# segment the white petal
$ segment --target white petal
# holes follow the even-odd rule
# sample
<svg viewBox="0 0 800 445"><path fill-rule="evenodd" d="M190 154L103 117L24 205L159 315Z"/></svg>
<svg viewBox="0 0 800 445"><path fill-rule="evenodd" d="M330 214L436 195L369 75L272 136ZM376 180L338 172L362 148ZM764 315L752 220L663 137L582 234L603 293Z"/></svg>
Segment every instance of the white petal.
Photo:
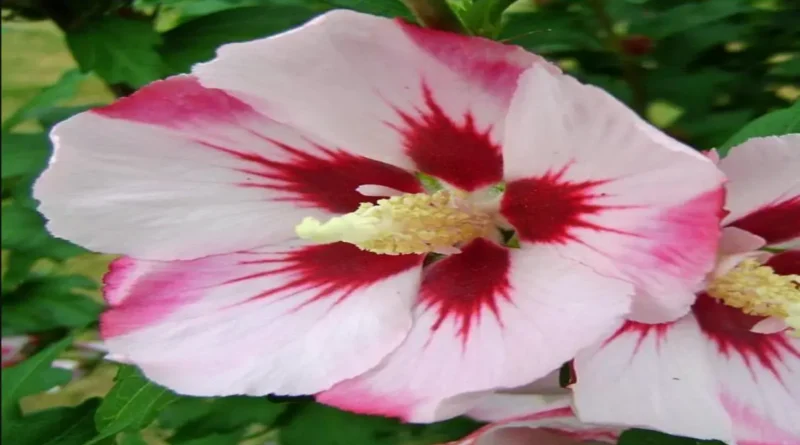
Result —
<svg viewBox="0 0 800 445"><path fill-rule="evenodd" d="M295 237L293 227L308 215L323 218L355 210L361 201L372 201L355 191L361 184L377 184L409 192L422 191L414 176L404 170L328 147L293 128L274 121L222 91L203 88L191 77L179 76L150 85L111 106L80 114L56 126L52 134L56 147L52 163L36 183L34 192L52 233L93 250L150 259L184 259L248 249Z"/></svg>
<svg viewBox="0 0 800 445"><path fill-rule="evenodd" d="M253 106L284 122L288 122L334 145L343 147L368 157L430 174L462 188L471 190L500 181L502 174L502 160L499 147L506 108L523 70L534 64L547 64L542 59L517 47L504 45L485 39L420 28L414 25L339 9L325 14L297 29L265 39L222 46L213 61L195 66L193 72L206 85L245 95Z"/></svg>
<svg viewBox="0 0 800 445"><path fill-rule="evenodd" d="M771 245L793 241L797 241L800 236L800 174L800 134L786 135L751 139L740 145L731 149L728 155L720 161L719 168L728 176L726 208L730 211L723 223L743 229L762 237Z"/></svg>
<svg viewBox="0 0 800 445"><path fill-rule="evenodd" d="M414 326L404 343L377 368L361 376L341 383L317 397L321 402L357 412L391 416L414 422L430 422L461 414L483 398L481 394L455 402L450 398L462 394L523 385L558 368L578 351L610 331L628 310L631 287L623 282L603 277L577 263L562 258L548 250L504 249L483 239L464 247L463 252L428 266L422 286L419 303L416 308Z"/></svg>
<svg viewBox="0 0 800 445"><path fill-rule="evenodd" d="M116 262L106 280L105 296L111 308L101 318L101 331L109 351L140 367L149 378L179 393L198 396L288 394L311 394L369 370L403 341L411 325L411 307L419 286L421 256L381 256L362 251L348 244L337 243L319 246L278 248L174 262L137 261L125 258Z"/></svg>
<svg viewBox="0 0 800 445"><path fill-rule="evenodd" d="M563 254L605 273L619 273L639 286L640 295L690 295L714 265L722 212L723 176L709 159L658 131L604 91L580 83L566 75L555 74L534 66L523 75L506 120L506 142L503 147L507 185L501 212L517 230L521 242L565 246ZM651 304L667 304L662 321L671 320L685 312L692 300L683 298L672 302L656 301Z"/></svg>
<svg viewBox="0 0 800 445"><path fill-rule="evenodd" d="M706 439L732 440L733 432L731 422L718 397L715 372L706 357L705 339L693 317L689 315L672 324L650 325L628 322L615 334L595 347L579 353L574 362L577 381L573 386L576 414L582 421L653 429L671 434Z"/></svg>

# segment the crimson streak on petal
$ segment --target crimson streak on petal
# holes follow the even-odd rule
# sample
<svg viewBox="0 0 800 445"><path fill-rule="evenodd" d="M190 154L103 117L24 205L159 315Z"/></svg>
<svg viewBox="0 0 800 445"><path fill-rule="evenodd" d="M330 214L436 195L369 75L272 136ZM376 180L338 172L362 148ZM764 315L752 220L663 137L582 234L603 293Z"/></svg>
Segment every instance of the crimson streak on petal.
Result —
<svg viewBox="0 0 800 445"><path fill-rule="evenodd" d="M585 220L587 216L594 215L608 208L593 201L601 196L593 193L593 189L608 182L602 180L575 182L562 179L569 166L566 166L559 171L551 171L540 177L525 178L508 183L501 204L501 212L515 228L521 240L534 243L564 244L578 239L573 232L574 229L581 228L599 231L614 231Z"/></svg>
<svg viewBox="0 0 800 445"><path fill-rule="evenodd" d="M237 305L264 298L291 298L304 293L297 301L296 309L326 298L334 299L334 304L340 303L356 292L415 267L420 267L423 257L419 255L379 255L363 251L349 244L335 244L305 246L277 253L245 252L206 257L194 260L162 262L137 260L125 257L115 261L104 279L104 295L110 308L101 317L101 334L105 338L123 335L158 323L176 312L201 300L214 290L246 281L273 277L274 287L259 289L230 303L222 302L219 311L230 305Z"/></svg>
<svg viewBox="0 0 800 445"><path fill-rule="evenodd" d="M765 318L745 314L741 310L727 306L703 292L698 298L692 309L701 329L717 346L719 352L727 357L734 353L739 354L750 369L755 365L761 366L769 371L780 380L779 366L785 355L790 355L800 358L800 351L790 342L786 333L762 334L754 333L750 331L753 326Z"/></svg>
<svg viewBox="0 0 800 445"><path fill-rule="evenodd" d="M768 244L776 244L800 237L800 195L787 200L765 206L732 222L728 225L739 228L764 238Z"/></svg>
<svg viewBox="0 0 800 445"><path fill-rule="evenodd" d="M603 343L603 346L610 344L624 334L635 333L639 336L634 351L635 354L642 345L645 339L652 334L655 337L657 348L665 338L667 333L674 323L668 323L648 324L636 322L629 320Z"/></svg>
<svg viewBox="0 0 800 445"><path fill-rule="evenodd" d="M260 114L247 104L221 90L205 88L192 76L177 76L150 85L131 96L94 112L109 118L121 119L174 129L196 136L198 144L230 155L241 161L242 167L237 169L250 177L239 185L246 187L259 187L284 193L286 195L271 199L294 202L299 206L320 208L336 213L347 213L355 210L361 202L374 202L378 197L366 197L355 190L358 186L369 184L381 185L410 193L423 191L418 182L411 173L394 166L339 150L335 150L304 141L302 149L284 141L255 133L250 128L272 129L269 134L292 134L295 139L302 140L301 134ZM260 149L244 147L223 146L203 140L203 131L221 124L219 134L223 135L232 128L254 137Z"/></svg>
<svg viewBox="0 0 800 445"><path fill-rule="evenodd" d="M405 126L393 126L403 135L406 152L415 163L419 170L427 174L432 175L464 190L471 191L498 182L502 179L503 161L499 144L492 140L490 127L482 130L477 128L472 113L468 111L463 115L463 122L456 122L438 105L429 87L423 83L422 87L426 109L418 109L416 115L397 110Z"/></svg>
<svg viewBox="0 0 800 445"><path fill-rule="evenodd" d="M208 144L209 147L222 151L250 164L250 167L238 169L244 173L258 177L266 182L246 182L239 185L246 187L259 187L287 193L285 197L276 200L290 201L310 207L322 208L335 213L346 213L354 211L364 202L375 202L381 197L367 197L355 190L361 185L370 184L386 186L406 193L417 193L423 191L419 183L413 175L397 167L340 150L333 150L315 145L315 153L297 149L279 141L267 139L265 140L290 156L289 160L281 161L266 158L256 153L251 153Z"/></svg>
<svg viewBox="0 0 800 445"><path fill-rule="evenodd" d="M423 280L420 297L420 303L438 312L438 318L431 328L436 331L446 319L453 318L459 326L458 334L466 344L472 326L480 321L481 316L488 315L487 310L496 317L499 317L498 301L510 299L511 286L508 279L510 264L510 256L507 249L482 238L474 241L463 248L461 254L453 255L430 266Z"/></svg>
<svg viewBox="0 0 800 445"><path fill-rule="evenodd" d="M420 255L381 255L361 250L353 245L345 243L332 243L334 244L314 245L274 254L272 258L241 262L242 265L264 264L267 270L229 280L224 284L229 284L268 276L283 275L288 276L284 285L271 289L267 289L246 301L282 295L291 295L299 291L315 290L315 295L303 303L304 305L326 298L336 297L338 302L344 300L354 292L409 269L420 266L424 257Z"/></svg>

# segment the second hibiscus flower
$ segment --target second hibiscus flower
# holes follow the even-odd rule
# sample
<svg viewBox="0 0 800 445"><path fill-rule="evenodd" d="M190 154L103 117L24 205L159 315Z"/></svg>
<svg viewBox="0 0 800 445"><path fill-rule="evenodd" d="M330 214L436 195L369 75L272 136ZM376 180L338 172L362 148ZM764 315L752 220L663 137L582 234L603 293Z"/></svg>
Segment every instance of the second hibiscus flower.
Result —
<svg viewBox="0 0 800 445"><path fill-rule="evenodd" d="M337 10L296 30L267 39L223 46L214 61L197 66L192 73L153 84L111 106L76 116L55 128L56 157L34 189L53 233L98 251L129 255L115 262L105 281L108 310L102 318L102 333L111 352L123 355L156 381L186 395L319 394L320 401L356 411L426 422L462 412L460 394L522 384L548 373L614 327L624 316L664 322L683 315L695 299L691 291L714 264L723 194L722 177L711 161L655 130L602 90L578 83L535 55L487 40L454 35L351 12ZM425 188L418 173L435 178L443 189ZM519 248L506 247L502 233L519 240ZM630 298L637 289L640 295L669 295L674 298Z"/></svg>

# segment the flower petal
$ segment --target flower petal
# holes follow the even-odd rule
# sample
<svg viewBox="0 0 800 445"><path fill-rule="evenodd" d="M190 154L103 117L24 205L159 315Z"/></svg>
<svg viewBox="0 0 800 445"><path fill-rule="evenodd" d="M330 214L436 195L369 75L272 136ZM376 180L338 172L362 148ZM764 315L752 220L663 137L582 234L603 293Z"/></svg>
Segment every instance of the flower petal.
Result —
<svg viewBox="0 0 800 445"><path fill-rule="evenodd" d="M784 135L786 136L754 138L732 149L727 156L720 161L719 168L730 178L727 186L728 194L726 205L729 212L723 224L740 228L762 237L771 245L800 239L800 177L797 173L800 169L800 134Z"/></svg>
<svg viewBox="0 0 800 445"><path fill-rule="evenodd" d="M556 408L569 406L569 400L570 391L558 385L560 370L556 370L547 376L522 387L506 390L500 390L489 394L478 401L476 405L466 412L467 416L484 422L498 422Z"/></svg>
<svg viewBox="0 0 800 445"><path fill-rule="evenodd" d="M746 315L739 310L726 306L707 296L701 296L692 310L706 339L706 353L713 369L721 399L732 420L737 440L741 443L788 445L800 443L800 426L795 419L800 411L800 340L786 333L759 334L750 331L763 318Z"/></svg>
<svg viewBox="0 0 800 445"><path fill-rule="evenodd" d="M101 332L111 354L121 354L140 367L149 378L182 394L205 396L241 394L310 394L326 389L337 382L357 375L373 367L405 338L411 323L411 309L420 281L421 256L382 256L362 251L349 244L335 244L276 248L173 262L138 261L126 258L115 262L106 278L105 294L110 308L101 318Z"/></svg>
<svg viewBox="0 0 800 445"><path fill-rule="evenodd" d="M350 11L339 10L327 13L296 30L266 39L225 45L219 49L216 60L195 66L193 71L204 84L251 96L253 105L336 146L346 147L368 157L410 169L416 169L467 190L473 190L501 180L502 164L500 148L504 115L520 73L533 64L547 64L542 59L517 47L504 45L485 39L448 33Z"/></svg>
<svg viewBox="0 0 800 445"><path fill-rule="evenodd" d="M404 343L378 367L361 376L341 383L317 397L320 402L357 412L397 417L414 422L429 422L461 414L480 396L455 403L450 398L460 394L523 385L558 368L578 351L609 331L628 310L632 289L627 283L598 275L578 263L564 259L548 249L508 249L481 239L464 247L461 253L434 263L427 269L415 315L414 326Z"/></svg>
<svg viewBox="0 0 800 445"><path fill-rule="evenodd" d="M695 287L714 266L723 201L722 175L709 159L656 130L611 96L597 88L581 84L568 76L551 73L539 67L533 67L522 76L507 118L504 151L507 185L501 212L515 228L523 244L546 244L560 247L563 254L605 273L614 273L634 282L642 295L682 295L686 297L666 304L664 319L672 319L688 311Z"/></svg>
<svg viewBox="0 0 800 445"><path fill-rule="evenodd" d="M586 422L648 428L672 434L698 438L728 440L732 439L732 428L729 417L719 401L713 368L705 358L706 341L693 317L689 315L673 323L649 325L628 321L612 336L598 345L579 353L573 363L578 381L572 386L577 417Z"/></svg>
<svg viewBox="0 0 800 445"><path fill-rule="evenodd" d="M319 144L303 133L274 121L222 91L203 88L192 77L180 76L153 84L108 107L81 114L57 126L52 134L57 149L52 163L36 184L35 195L41 202L40 209L49 220L48 228L57 236L68 239L91 249L151 259L184 259L248 249L294 237L293 227L305 216L325 217L355 210L361 201L375 201L355 191L362 184L377 184L408 192L422 191L414 176L401 169Z"/></svg>
<svg viewBox="0 0 800 445"><path fill-rule="evenodd" d="M557 399L553 399L544 404L533 402L524 399L536 399L531 395L517 395L514 403L527 409L524 414L485 426L456 444L461 445L571 445L590 441L616 443L621 432L614 428L597 426L580 422L575 416L570 406L570 396L562 396Z"/></svg>
<svg viewBox="0 0 800 445"><path fill-rule="evenodd" d="M26 358L22 350L27 346L36 342L36 340L33 336L25 335L20 336L12 336L2 337L1 341L2 351L0 366L3 368L12 366L22 361Z"/></svg>

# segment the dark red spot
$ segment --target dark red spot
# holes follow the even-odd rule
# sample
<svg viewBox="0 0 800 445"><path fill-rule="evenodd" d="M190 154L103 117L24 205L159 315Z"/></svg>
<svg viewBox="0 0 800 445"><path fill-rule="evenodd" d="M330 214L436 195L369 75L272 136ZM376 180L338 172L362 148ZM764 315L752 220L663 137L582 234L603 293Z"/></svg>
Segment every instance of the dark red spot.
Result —
<svg viewBox="0 0 800 445"><path fill-rule="evenodd" d="M483 310L488 309L499 319L498 300L510 300L511 287L508 278L510 264L510 257L507 249L484 239L477 239L463 248L460 254L452 255L432 265L427 269L420 293L420 300L425 306L438 312L438 318L431 329L437 330L446 319L453 318L459 326L458 333L464 343L467 341L472 324L479 321Z"/></svg>
<svg viewBox="0 0 800 445"><path fill-rule="evenodd" d="M529 242L560 244L578 240L572 230L580 228L601 231L615 231L587 221L584 217L597 214L608 207L594 203L595 199L602 196L593 193L593 189L607 182L603 180L575 182L564 180L563 176L568 167L565 167L558 171L552 171L540 177L522 179L508 183L501 204L501 212L515 228L520 239Z"/></svg>
<svg viewBox="0 0 800 445"><path fill-rule="evenodd" d="M761 366L767 369L780 379L779 366L787 355L800 358L800 352L785 333L765 334L754 333L750 331L753 326L765 318L745 314L741 310L727 306L702 292L698 298L692 309L701 329L717 346L719 352L727 357L734 353L740 355L750 369L755 365Z"/></svg>
<svg viewBox="0 0 800 445"><path fill-rule="evenodd" d="M457 122L447 115L436 102L430 89L423 84L424 103L427 109L418 109L416 116L397 110L405 125L396 127L403 137L405 150L420 171L436 177L464 190L470 191L499 182L502 178L503 164L500 147L490 136L491 128L481 129L476 128L473 115L469 111L465 112L462 122Z"/></svg>
<svg viewBox="0 0 800 445"><path fill-rule="evenodd" d="M192 76L175 76L162 81L155 82L139 90L129 97L121 99L110 105L95 109L95 113L111 118L120 119L168 127L178 127L193 122L201 121L234 122L238 116L256 113L250 106L220 90L205 88Z"/></svg>
<svg viewBox="0 0 800 445"><path fill-rule="evenodd" d="M239 184L245 187L258 187L287 193L285 197L275 199L323 209L337 213L347 213L356 210L362 202L376 202L381 197L367 197L355 191L359 185L372 184L385 186L409 193L417 193L423 191L417 179L409 172L394 166L338 150L332 150L317 146L314 153L297 149L275 140L266 139L271 144L291 155L290 159L285 161L270 160L258 154L245 152L208 144L205 145L232 155L251 164L252 167L239 169L244 173L266 180L268 182L251 182Z"/></svg>
<svg viewBox="0 0 800 445"><path fill-rule="evenodd" d="M777 274L784 275L791 275L796 274L800 275L800 250L789 250L770 257L766 264L774 270Z"/></svg>
<svg viewBox="0 0 800 445"><path fill-rule="evenodd" d="M637 56L645 55L652 51L653 47L653 40L647 36L643 35L631 35L622 39L620 43L623 52L630 55Z"/></svg>
<svg viewBox="0 0 800 445"><path fill-rule="evenodd" d="M326 298L336 298L337 302L344 300L354 292L361 290L390 277L415 267L421 267L423 255L381 255L361 250L353 245L345 243L335 243L322 245L314 245L282 253L271 259L247 261L242 264L264 264L268 270L230 280L225 283L232 283L269 276L281 275L291 277L282 285L262 292L247 301L291 294L302 291L314 290L315 295L303 304L308 304Z"/></svg>
<svg viewBox="0 0 800 445"><path fill-rule="evenodd" d="M674 323L645 324L629 320L602 344L606 346L624 335L631 334L638 335L634 353L638 352L645 339L651 335L655 337L657 349Z"/></svg>
<svg viewBox="0 0 800 445"><path fill-rule="evenodd" d="M800 195L778 203L765 206L729 224L729 226L740 228L762 237L770 244L775 244L791 240L800 236Z"/></svg>

